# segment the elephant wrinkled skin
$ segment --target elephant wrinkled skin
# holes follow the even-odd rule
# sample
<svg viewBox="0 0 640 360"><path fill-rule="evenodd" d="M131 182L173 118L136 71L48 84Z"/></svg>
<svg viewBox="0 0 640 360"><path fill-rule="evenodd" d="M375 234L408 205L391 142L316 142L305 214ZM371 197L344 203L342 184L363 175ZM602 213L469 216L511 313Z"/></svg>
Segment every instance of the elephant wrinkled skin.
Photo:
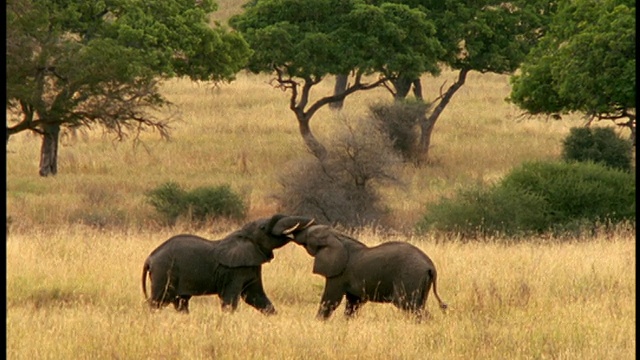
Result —
<svg viewBox="0 0 640 360"><path fill-rule="evenodd" d="M276 310L264 291L261 273L261 265L271 260L274 256L272 251L285 245L291 240L294 234L311 225L313 219L302 217L277 214L270 218L261 219L251 222L220 240L211 241L195 235L185 234L173 236L151 252L144 263L142 275L142 289L146 300L152 308L160 308L172 303L177 311L189 313L188 303L192 296L218 294L222 302L222 310L234 311L237 307L240 296L248 304L265 314L275 314ZM151 296L147 297L147 273L151 282Z"/></svg>
<svg viewBox="0 0 640 360"><path fill-rule="evenodd" d="M347 317L353 316L362 305L368 301L393 304L402 310L415 314L420 320L425 312L425 305L432 283L434 294L443 311L448 307L440 298L436 288L437 273L433 263L427 255L415 246L404 242L388 242L374 247L370 247L326 225L313 225L295 235L294 242L305 247L306 251L314 258L313 273L321 275L327 279L317 315L318 319L328 319L345 296L347 301L345 311Z"/></svg>

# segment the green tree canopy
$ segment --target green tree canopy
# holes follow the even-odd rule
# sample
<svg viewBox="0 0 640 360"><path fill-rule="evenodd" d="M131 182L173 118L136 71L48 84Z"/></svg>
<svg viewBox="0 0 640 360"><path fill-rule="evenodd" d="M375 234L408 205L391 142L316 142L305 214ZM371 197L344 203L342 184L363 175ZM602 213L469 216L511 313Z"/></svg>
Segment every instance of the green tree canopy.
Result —
<svg viewBox="0 0 640 360"><path fill-rule="evenodd" d="M567 0L560 2L557 14L553 17L549 30L525 60L520 73L511 77L512 89L509 100L531 114L558 114L574 112L583 113L591 118L621 120L623 125L631 128L633 140L635 144L636 72L636 17L635 2L627 0Z"/></svg>
<svg viewBox="0 0 640 360"><path fill-rule="evenodd" d="M343 99L353 92L374 88L404 73L414 76L427 72L437 74L439 70L437 61L444 51L437 39L435 26L423 11L400 4L384 3L379 6L368 4L363 0L261 0L252 3L246 7L245 12L230 19L228 24L241 32L254 51L247 67L254 72L274 73L278 86L291 91L290 108L295 114L298 121L301 134L308 148L319 158L323 158L327 150L314 137L309 126L309 121L317 110L323 106ZM323 97L311 104L309 98L311 88L327 76L353 72L354 80L343 93ZM380 74L371 80L365 80L365 75Z"/></svg>
<svg viewBox="0 0 640 360"><path fill-rule="evenodd" d="M378 4L389 2L401 3L423 12L436 28L436 37L445 50L438 57L439 66L459 71L457 79L451 84L442 84L440 93L432 95L432 105L428 116L423 116L419 121L421 135L417 145L419 156L418 163L427 160L431 134L436 122L457 91L465 84L468 72L475 71L483 73L511 74L519 67L525 56L536 43L545 31L550 15L556 8L555 2L544 0L516 0L512 1L494 0L373 0L369 3ZM393 85L388 87L397 101L405 99L413 85L414 94L419 100L423 100L422 87L419 75L407 68L408 72L399 71L399 76L389 82ZM335 90L337 94L342 92L347 81L345 73L337 78ZM340 103L332 107L341 107Z"/></svg>
<svg viewBox="0 0 640 360"><path fill-rule="evenodd" d="M167 121L155 118L149 110L168 104L158 91L158 79L176 76L187 76L194 80L231 81L248 60L250 49L240 35L220 27L211 28L206 15L217 9L213 0L179 0L157 1L121 0L87 1L75 0L8 0L7 5L7 100L7 143L11 135L28 130L44 135L39 173L43 176L55 174L58 137L61 128L101 125L121 139L131 130L154 128L167 135Z"/></svg>

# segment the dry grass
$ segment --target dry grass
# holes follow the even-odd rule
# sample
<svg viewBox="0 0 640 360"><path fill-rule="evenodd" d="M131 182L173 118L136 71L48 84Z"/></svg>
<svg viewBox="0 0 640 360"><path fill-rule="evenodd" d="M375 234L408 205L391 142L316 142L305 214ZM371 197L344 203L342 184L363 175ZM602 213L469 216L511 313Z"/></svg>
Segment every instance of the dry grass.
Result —
<svg viewBox="0 0 640 360"><path fill-rule="evenodd" d="M164 85L164 93L174 104L179 116L172 124L172 141L160 140L158 133L143 133L138 144L130 140L119 144L98 129L64 137L59 153L59 173L55 178L44 179L37 177L40 139L29 134L13 136L7 146L7 207L15 228L27 228L42 223L58 225L77 222L145 227L154 211L144 200L146 191L168 181L175 181L188 188L206 185L230 184L233 190L242 193L250 204L250 218L272 213L277 207L270 195L279 190L278 177L290 161L309 155L302 142L293 113L288 108L288 94L272 88L268 83L270 78L263 75L240 74L236 82L215 88L207 84L196 84L187 80L172 80ZM518 110L503 101L509 90L507 76L471 74L467 84L459 92L436 124L430 152L432 165L422 168L406 167L400 176L406 185L383 190L399 228L417 222L424 207L462 186L494 181L522 161L558 158L561 148L561 139L567 135L570 128L582 122L577 118L555 121L543 119L522 119ZM341 116L348 117L364 116L371 102L391 101L391 96L382 88L349 96ZM321 109L311 121L311 127L320 140L327 143L338 122L336 114L328 109ZM435 97L442 83L454 81L455 73L446 73L437 79L424 77L425 95ZM312 95L320 96L332 93L332 81L326 81Z"/></svg>
<svg viewBox="0 0 640 360"><path fill-rule="evenodd" d="M161 141L156 133L143 134L137 147L130 141L118 144L96 129L65 138L59 153L59 174L51 179L37 176L40 140L26 133L12 138L7 147L7 212L11 219L7 241L7 358L12 359L208 359L631 359L635 357L635 240L633 231L604 235L590 241L534 242L518 244L443 242L435 237L416 238L405 235L381 235L370 229L356 236L370 244L395 239L414 242L431 256L440 271L439 292L452 308L448 314L439 313L432 298L433 319L417 325L389 305L367 304L358 319L347 322L338 311L327 324L314 319L324 280L311 273L312 260L302 249L292 244L276 251L276 259L264 267L265 287L280 314L267 318L244 304L236 314L222 314L216 297L194 298L189 317L176 314L171 307L153 315L143 305L140 283L141 265L150 251L175 232L197 231L182 223L173 229L156 228L151 220L155 213L144 200L144 192L170 179L188 187L225 184L242 193L250 203L249 219L271 214L277 208L270 196L277 188L277 178L289 162L307 155L288 104L287 94L269 87L267 76L240 74L236 82L216 88L179 79L166 83L163 91L175 104L181 119L173 124L172 141ZM427 205L460 187L494 181L522 161L557 158L569 129L582 123L578 117L557 121L519 118L519 111L503 101L510 91L506 76L472 74L436 125L431 148L432 164L423 168L408 167L402 170L403 187L382 189L398 226L412 225ZM343 116L363 116L370 102L390 101L390 95L380 89L348 97ZM323 108L310 123L319 139L326 140L337 122L333 112ZM435 97L443 81L452 82L456 74L447 72L437 79L424 77L425 95ZM211 239L221 237L237 225L219 223L196 232ZM314 95L331 93L332 81L321 85Z"/></svg>
<svg viewBox="0 0 640 360"><path fill-rule="evenodd" d="M633 359L635 355L635 241L632 233L620 233L610 238L587 242L505 245L487 244L466 244L455 241L437 243L431 238L404 239L419 246L433 258L439 270L439 293L450 306L449 313L441 314L433 297L427 302L433 317L419 325L388 304L366 304L356 319L346 322L340 308L326 324L314 319L324 280L311 272L312 260L301 247L292 243L276 251L275 261L264 266L265 289L280 313L273 317L266 317L243 303L235 314L222 314L217 297L197 297L192 300L190 316L180 315L170 307L154 313L145 308L140 287L141 266L147 254L173 232L100 232L79 226L49 231L37 230L9 236L7 244L7 359L273 359ZM391 239L364 232L357 236L370 245Z"/></svg>

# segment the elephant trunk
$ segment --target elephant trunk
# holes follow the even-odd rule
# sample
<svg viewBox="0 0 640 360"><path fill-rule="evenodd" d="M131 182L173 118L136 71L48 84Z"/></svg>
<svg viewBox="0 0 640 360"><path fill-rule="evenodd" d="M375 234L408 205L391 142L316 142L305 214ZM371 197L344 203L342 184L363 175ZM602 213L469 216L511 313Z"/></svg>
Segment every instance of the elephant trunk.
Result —
<svg viewBox="0 0 640 360"><path fill-rule="evenodd" d="M315 221L315 219L306 217L298 216L282 216L273 224L271 232L274 234L285 235L293 240L294 236L294 233L299 232L307 228L312 225Z"/></svg>

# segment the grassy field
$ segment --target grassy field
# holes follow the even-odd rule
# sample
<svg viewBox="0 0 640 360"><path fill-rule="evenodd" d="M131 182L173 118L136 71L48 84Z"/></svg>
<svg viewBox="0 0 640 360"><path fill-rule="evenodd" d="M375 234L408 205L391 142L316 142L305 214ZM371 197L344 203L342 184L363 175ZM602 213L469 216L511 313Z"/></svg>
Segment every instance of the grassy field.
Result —
<svg viewBox="0 0 640 360"><path fill-rule="evenodd" d="M433 258L439 270L439 293L451 307L446 314L441 313L432 295L427 303L432 319L417 324L388 304L366 304L357 318L346 322L342 315L342 306L326 324L314 319L324 282L322 278L311 273L312 260L300 246L290 244L276 251L274 260L264 266L265 289L278 310L278 315L267 317L243 303L234 314L222 313L216 296L192 298L190 315L177 314L171 307L152 313L145 307L140 286L141 267L146 255L174 231L155 232L97 231L79 226L49 230L36 230L11 235L7 242L7 359L372 359L635 359L635 242L633 233L619 233L587 242L529 243L508 246L491 243L436 242L433 238L382 237L365 230L357 236L370 245L389 240L404 240L416 244Z"/></svg>
<svg viewBox="0 0 640 360"><path fill-rule="evenodd" d="M270 196L279 190L278 179L293 161L310 156L303 144L294 115L288 108L288 94L270 87L268 76L240 74L236 82L214 88L207 84L196 84L187 80L173 80L164 85L164 93L176 105L169 110L174 116L170 141L161 140L156 132L143 133L137 143L132 140L119 143L98 128L63 136L59 152L58 175L54 178L38 178L40 139L25 133L12 137L7 146L8 212L12 219L11 228L27 228L41 223L52 224L80 223L134 227L146 227L154 211L145 201L144 192L168 181L175 181L187 188L230 184L233 190L242 194L250 205L249 218L271 214L278 207ZM557 159L561 151L561 141L573 126L579 126L584 122L578 117L569 117L562 121L523 118L518 109L503 102L509 91L508 77L472 73L467 83L456 95L435 126L430 153L431 165L420 168L406 166L399 176L405 186L381 189L398 228L415 224L426 206L460 187L497 180L514 166L528 160ZM321 141L326 143L339 123L337 117L350 118L367 115L368 104L391 100L390 94L383 88L355 94L347 99L345 108L339 115L323 107L311 121L312 130ZM451 84L457 73L447 72L437 78L424 77L424 92L428 99L437 96L442 83ZM333 81L329 80L320 85L313 96L331 94Z"/></svg>
<svg viewBox="0 0 640 360"><path fill-rule="evenodd" d="M431 256L439 270L439 293L451 308L445 315L439 311L433 298L427 303L434 317L418 325L389 305L367 304L358 318L347 322L339 311L325 324L314 319L324 280L311 273L312 258L294 243L275 251L276 258L264 267L265 288L280 314L267 318L245 304L235 314L222 314L217 297L194 298L189 316L178 315L171 307L154 314L145 308L140 283L141 266L148 253L171 235L190 231L215 240L239 225L219 222L197 230L182 222L172 229L157 227L154 210L145 201L144 192L166 181L175 181L186 187L227 184L244 195L250 205L247 221L277 212L277 205L270 196L278 187L277 179L292 161L308 156L287 103L287 94L270 87L268 76L240 74L236 82L218 87L181 80L167 81L162 90L176 105L171 141L162 141L156 133L143 133L139 142L116 143L97 128L64 137L59 154L59 174L53 178L38 177L39 139L26 133L11 138L7 146L7 213L11 220L7 232L7 359L442 359L635 359L635 229L621 230L591 239L541 240L509 245L496 239L474 244L432 234L418 237L405 232L381 232L365 228L355 235L370 246L390 239L413 242ZM582 125L580 117L568 117L561 121L521 118L519 110L503 102L509 91L507 76L472 74L437 122L432 141L431 164L422 168L407 166L400 175L406 186L382 189L398 228L409 227L419 219L426 206L461 187L494 181L523 161L559 158L562 140L573 126ZM369 103L392 99L384 89L349 96L341 116L354 117L365 115ZM323 108L310 123L320 141L327 140L337 125L336 114ZM423 78L426 97L434 98L443 82L451 83L457 74L447 71L438 78ZM331 81L321 85L314 96L331 93Z"/></svg>

